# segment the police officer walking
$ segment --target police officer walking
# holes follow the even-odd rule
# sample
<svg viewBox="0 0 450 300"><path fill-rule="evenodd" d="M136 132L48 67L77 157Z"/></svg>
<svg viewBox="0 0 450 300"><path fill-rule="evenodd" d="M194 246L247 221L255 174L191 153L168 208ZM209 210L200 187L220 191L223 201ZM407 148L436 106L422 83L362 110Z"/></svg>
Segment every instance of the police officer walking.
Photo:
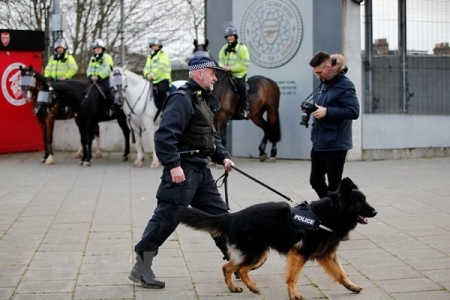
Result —
<svg viewBox="0 0 450 300"><path fill-rule="evenodd" d="M164 168L160 185L156 194L157 206L144 231L141 241L135 244L136 262L128 278L136 283L140 283L144 288L165 288L165 282L157 280L151 268L153 260L164 241L171 235L178 225L174 218L177 208L191 206L214 215L228 212L225 203L220 195L211 172L207 166L209 157L218 164L223 164L226 170L230 171L234 163L230 159L230 155L223 146L213 126L213 111L218 109L218 101L211 93L214 84L217 80L214 69L219 69L211 58L195 56L188 62L189 70L189 79L187 83L169 96L164 106L164 113L159 127L154 136L156 153ZM228 259L225 238L215 238L215 244Z"/></svg>

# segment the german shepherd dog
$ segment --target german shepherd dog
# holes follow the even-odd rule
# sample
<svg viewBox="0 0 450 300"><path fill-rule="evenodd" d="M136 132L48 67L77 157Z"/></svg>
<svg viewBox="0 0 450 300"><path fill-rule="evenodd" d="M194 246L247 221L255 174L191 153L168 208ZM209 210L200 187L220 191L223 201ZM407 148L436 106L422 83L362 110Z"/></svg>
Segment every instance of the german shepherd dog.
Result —
<svg viewBox="0 0 450 300"><path fill-rule="evenodd" d="M297 292L296 285L302 268L308 260L316 260L334 280L340 283L352 292L358 293L363 289L350 281L337 258L336 252L340 241L348 238L349 232L355 228L358 223L367 224L366 218L374 217L378 212L366 202L366 197L349 178L344 178L336 192L330 192L329 196L310 203L310 209L326 229L320 228L316 230L305 230L293 222L291 206L285 202L272 202L257 204L234 213L217 215L210 215L194 208L180 208L176 215L177 220L190 227L210 233L214 237L222 236L226 238L229 255L229 261L222 266L226 284L231 292L240 293L242 288L234 285L232 273L237 272L245 285L254 293L261 292L257 285L249 276L249 271L258 268L263 265L267 258L269 249L273 249L287 256L286 269L286 280L290 300L299 300L304 298Z"/></svg>

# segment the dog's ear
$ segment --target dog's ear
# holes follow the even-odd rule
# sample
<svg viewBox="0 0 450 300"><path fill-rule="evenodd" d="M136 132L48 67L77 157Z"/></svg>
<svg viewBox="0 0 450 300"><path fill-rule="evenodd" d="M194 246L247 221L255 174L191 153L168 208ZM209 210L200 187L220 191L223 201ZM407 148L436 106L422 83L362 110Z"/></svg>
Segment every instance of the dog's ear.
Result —
<svg viewBox="0 0 450 300"><path fill-rule="evenodd" d="M347 181L353 189L358 189L357 185L348 177L346 177L342 180L345 181Z"/></svg>
<svg viewBox="0 0 450 300"><path fill-rule="evenodd" d="M343 179L342 180L339 187L339 189L340 193L343 199L347 199L350 197L351 193L354 188L357 188L350 178L347 177Z"/></svg>

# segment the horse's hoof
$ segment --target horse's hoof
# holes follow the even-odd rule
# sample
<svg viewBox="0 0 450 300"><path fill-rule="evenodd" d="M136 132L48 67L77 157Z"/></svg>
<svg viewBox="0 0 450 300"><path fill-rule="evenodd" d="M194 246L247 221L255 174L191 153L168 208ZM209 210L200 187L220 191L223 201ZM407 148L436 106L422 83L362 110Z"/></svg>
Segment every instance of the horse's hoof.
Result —
<svg viewBox="0 0 450 300"><path fill-rule="evenodd" d="M276 157L270 157L269 160L269 162L276 162Z"/></svg>
<svg viewBox="0 0 450 300"><path fill-rule="evenodd" d="M77 154L76 152L74 157L77 159L82 157L82 153L77 152Z"/></svg>
<svg viewBox="0 0 450 300"><path fill-rule="evenodd" d="M45 163L46 159L47 158L42 157L44 158L41 158L40 163Z"/></svg>
<svg viewBox="0 0 450 300"><path fill-rule="evenodd" d="M53 165L54 163L55 162L51 159L49 159L51 160L47 159L44 164L47 165Z"/></svg>
<svg viewBox="0 0 450 300"><path fill-rule="evenodd" d="M101 152L96 152L94 155L95 158L102 158L103 157Z"/></svg>
<svg viewBox="0 0 450 300"><path fill-rule="evenodd" d="M90 167L90 165L91 165L89 161L85 161L84 163L83 161L83 166L86 167Z"/></svg>
<svg viewBox="0 0 450 300"><path fill-rule="evenodd" d="M264 155L260 155L259 160L260 158L260 162L265 162L265 161L267 158L267 154L262 154Z"/></svg>
<svg viewBox="0 0 450 300"><path fill-rule="evenodd" d="M127 155L123 155L122 158L122 160L123 162L128 161L128 156Z"/></svg>
<svg viewBox="0 0 450 300"><path fill-rule="evenodd" d="M137 159L134 163L135 166L138 167L142 167L142 163L143 165L142 161L138 160Z"/></svg>
<svg viewBox="0 0 450 300"><path fill-rule="evenodd" d="M81 165L79 166L83 166L84 162L83 160L80 160L79 164Z"/></svg>
<svg viewBox="0 0 450 300"><path fill-rule="evenodd" d="M157 162L158 163L152 162L150 166L152 168L157 168L161 165L159 164L161 163Z"/></svg>

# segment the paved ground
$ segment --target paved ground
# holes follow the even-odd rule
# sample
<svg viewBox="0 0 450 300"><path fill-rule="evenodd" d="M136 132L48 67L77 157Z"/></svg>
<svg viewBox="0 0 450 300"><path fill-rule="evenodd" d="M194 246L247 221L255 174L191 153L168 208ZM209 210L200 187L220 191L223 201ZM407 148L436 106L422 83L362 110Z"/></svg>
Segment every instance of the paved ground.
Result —
<svg viewBox="0 0 450 300"><path fill-rule="evenodd" d="M133 284L127 278L133 259L133 244L138 241L155 205L155 193L162 169L134 168L131 162L121 162L119 153L108 154L103 158L94 160L91 167L80 167L70 153L56 153L56 164L52 166L39 165L41 153L31 153L0 155L0 299L177 299L181 300L244 299L287 299L287 292L283 277L284 269L284 258L272 252L266 265L251 273L263 292L258 296L245 289L241 294L231 294L224 284L221 269L221 256L208 235L180 226L164 245L154 263L154 269L158 277L166 281L166 290L147 290ZM347 162L345 172L366 193L368 201L380 212L367 226L360 225L351 235L351 240L341 244L339 252L340 260L352 281L364 288L361 294L354 295L341 286L332 282L317 264L307 264L297 286L306 299L450 299L450 158L437 158L367 162ZM235 159L236 166L298 201L315 199L315 195L308 183L309 162L284 160L273 163L261 163L255 160ZM229 181L232 212L263 201L283 201L282 198L238 173L233 171ZM219 169L213 168L216 178L223 172Z"/></svg>

